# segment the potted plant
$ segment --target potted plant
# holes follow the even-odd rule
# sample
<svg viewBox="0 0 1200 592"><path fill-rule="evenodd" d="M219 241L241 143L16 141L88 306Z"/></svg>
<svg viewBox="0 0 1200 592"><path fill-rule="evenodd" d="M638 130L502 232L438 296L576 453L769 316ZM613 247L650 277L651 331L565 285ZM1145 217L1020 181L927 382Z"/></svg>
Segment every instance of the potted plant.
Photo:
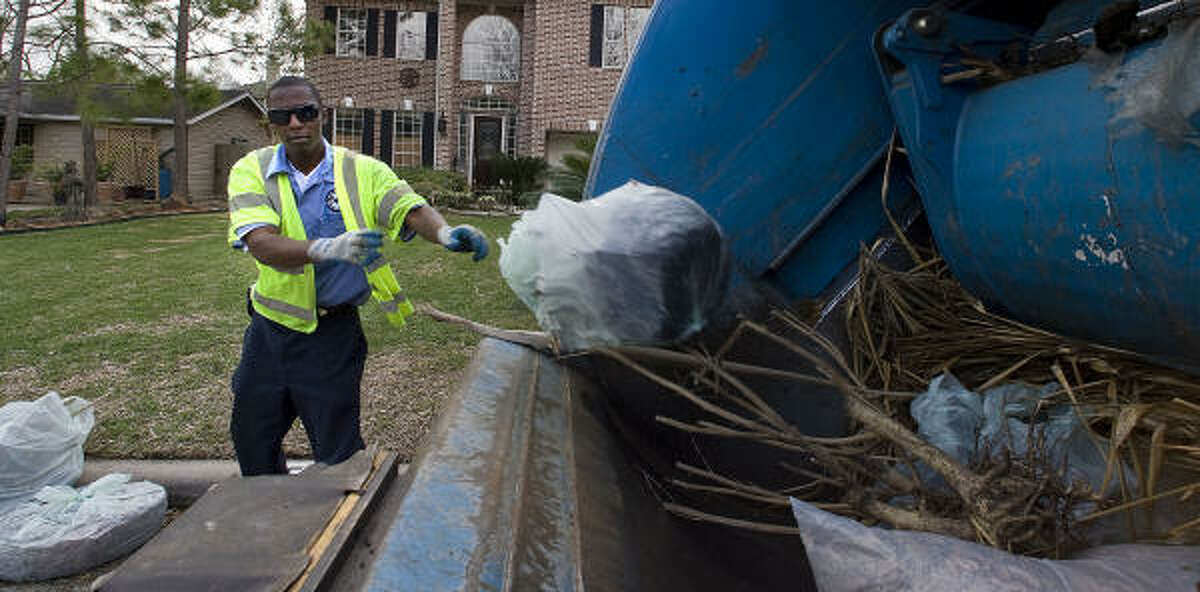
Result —
<svg viewBox="0 0 1200 592"><path fill-rule="evenodd" d="M49 192L52 197L54 205L59 206L66 204L67 196L63 183L66 173L65 164L58 164L40 167L35 176L38 180L45 182L48 186Z"/></svg>
<svg viewBox="0 0 1200 592"><path fill-rule="evenodd" d="M33 166L33 149L31 145L16 145L13 151L9 176L8 195L8 201L13 202L19 201L24 198L28 182L27 177Z"/></svg>

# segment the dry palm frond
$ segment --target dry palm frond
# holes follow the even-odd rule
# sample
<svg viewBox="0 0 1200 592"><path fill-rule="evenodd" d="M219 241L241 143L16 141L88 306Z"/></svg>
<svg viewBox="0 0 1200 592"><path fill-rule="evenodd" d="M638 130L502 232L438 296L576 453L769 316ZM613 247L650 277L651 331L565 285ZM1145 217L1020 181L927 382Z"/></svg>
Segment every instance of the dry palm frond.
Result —
<svg viewBox="0 0 1200 592"><path fill-rule="evenodd" d="M786 464L799 483L780 490L767 489L737 476L680 465L687 476L672 481L681 490L727 497L739 504L782 508L788 495L822 503L828 510L868 522L947 534L1022 553L1053 556L1079 543L1083 527L1102 517L1124 514L1133 541L1146 534L1134 528L1134 511L1154 512L1155 501L1176 500L1200 490L1200 384L1184 373L1157 366L1129 352L1070 339L993 314L957 284L940 258L929 257L910 271L891 270L866 255L860 261L861 276L848 307L847 330L852 344L847 356L787 311L776 311L771 317L782 330L747 321L739 325L715 356L642 347L597 350L690 402L708 419L686 421L658 416L658 423L692 434L752 441L797 454L797 462ZM1121 496L1114 505L1087 487L1065 481L1065 466L1051 466L1045 445L1033 431L1027 453L1018 457L1004 452L970 466L962 465L916 435L904 403L947 369L978 392L1011 380L1058 385L1042 404L1068 404L1089 428L1089 438L1108 462L1108 479L1119 483ZM750 376L836 388L855 427L847 438L806 437L738 378ZM726 359L736 340L752 337L765 340L794 355L797 363L777 368ZM1185 542L1198 540L1200 521L1186 515L1161 534ZM652 371L638 360L691 369L691 378L680 384ZM1168 468L1192 476L1192 484L1163 489L1161 479ZM673 513L737 525L674 501ZM920 482L916 462L931 468L948 488ZM1077 521L1082 502L1099 509ZM783 533L787 525L764 527ZM1130 464L1137 479L1126 478Z"/></svg>

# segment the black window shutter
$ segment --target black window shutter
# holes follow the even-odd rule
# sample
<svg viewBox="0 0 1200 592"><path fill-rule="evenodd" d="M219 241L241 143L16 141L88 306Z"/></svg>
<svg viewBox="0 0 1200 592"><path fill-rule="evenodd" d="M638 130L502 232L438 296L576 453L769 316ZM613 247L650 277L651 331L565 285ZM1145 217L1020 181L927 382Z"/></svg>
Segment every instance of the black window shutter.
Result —
<svg viewBox="0 0 1200 592"><path fill-rule="evenodd" d="M434 112L424 112L422 126L422 165L426 167L434 167Z"/></svg>
<svg viewBox="0 0 1200 592"><path fill-rule="evenodd" d="M426 24L425 57L426 60L436 60L438 48L438 12L434 11L426 12Z"/></svg>
<svg viewBox="0 0 1200 592"><path fill-rule="evenodd" d="M380 160L392 167L394 128L394 116L395 112L392 110L381 110L380 150L379 155Z"/></svg>
<svg viewBox="0 0 1200 592"><path fill-rule="evenodd" d="M589 52L589 66L598 67L602 66L602 51L604 30L604 5L594 4L591 7L590 41Z"/></svg>
<svg viewBox="0 0 1200 592"><path fill-rule="evenodd" d="M386 10L384 13L384 28L382 56L386 58L392 58L396 57L396 52L397 11L393 10Z"/></svg>
<svg viewBox="0 0 1200 592"><path fill-rule="evenodd" d="M324 6L324 20L332 26L334 33L334 43L325 49L325 54L331 54L335 52L336 45L337 13L338 8L335 6Z"/></svg>
<svg viewBox="0 0 1200 592"><path fill-rule="evenodd" d="M374 134L375 114L373 109L363 109L363 129L361 153L368 155L374 155Z"/></svg>
<svg viewBox="0 0 1200 592"><path fill-rule="evenodd" d="M374 56L378 54L378 33L379 9L368 9L367 14L366 49L366 55L370 56Z"/></svg>
<svg viewBox="0 0 1200 592"><path fill-rule="evenodd" d="M334 119L333 114L333 109L327 108L325 110L324 119L322 127L322 133L327 142L333 143L332 135Z"/></svg>

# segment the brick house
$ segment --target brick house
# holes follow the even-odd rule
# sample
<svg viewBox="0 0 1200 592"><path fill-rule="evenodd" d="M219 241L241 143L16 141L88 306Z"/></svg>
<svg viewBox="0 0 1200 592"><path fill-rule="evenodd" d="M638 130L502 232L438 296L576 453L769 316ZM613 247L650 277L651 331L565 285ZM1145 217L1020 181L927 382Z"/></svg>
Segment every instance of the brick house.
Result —
<svg viewBox="0 0 1200 592"><path fill-rule="evenodd" d="M222 103L202 112L190 113L187 122L189 133L189 185L192 197L200 199L224 195L224 187L220 183L231 164L222 152L244 154L248 149L270 144L270 137L264 124L265 108L249 93L242 90L222 91ZM159 194L159 164L171 169L174 164L171 152L174 143L173 122L167 105L160 112L141 113L118 120L102 121L96 125L97 160L103 166L112 167L112 183L134 189L144 197L151 198ZM33 147L33 171L59 166L70 160L81 166L83 156L79 115L73 98L39 91L42 83L31 81L23 83L17 145L27 144ZM52 200L46 183L33 182L19 200L48 204ZM118 98L126 88L113 86L110 95ZM222 151L221 146L237 144L233 151ZM0 88L0 104L6 101L4 89ZM0 113L0 128L4 118Z"/></svg>
<svg viewBox="0 0 1200 592"><path fill-rule="evenodd" d="M428 0L307 0L308 18L327 20L335 29L336 45L325 54L306 61L306 75L317 87L326 105L325 132L330 142L371 154L394 166L423 166L461 171L475 184L487 184L489 157L497 153L544 157L554 165L571 148L577 135L600 130L624 66L647 17L652 0Z"/></svg>

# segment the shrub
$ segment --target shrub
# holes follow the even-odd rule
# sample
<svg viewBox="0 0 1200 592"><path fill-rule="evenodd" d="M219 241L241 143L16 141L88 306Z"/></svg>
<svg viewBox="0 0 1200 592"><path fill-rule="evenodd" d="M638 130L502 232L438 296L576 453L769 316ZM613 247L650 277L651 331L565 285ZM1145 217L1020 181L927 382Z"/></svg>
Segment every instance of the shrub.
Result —
<svg viewBox="0 0 1200 592"><path fill-rule="evenodd" d="M476 199L471 193L463 191L435 191L426 196L427 200L436 208L467 209L474 205Z"/></svg>
<svg viewBox="0 0 1200 592"><path fill-rule="evenodd" d="M475 203L475 207L481 210L488 211L496 209L498 203L496 198L491 195L481 195L476 198Z"/></svg>
<svg viewBox="0 0 1200 592"><path fill-rule="evenodd" d="M98 164L96 173L98 182L107 182L112 180L115 172L113 163L109 162L102 162Z"/></svg>
<svg viewBox="0 0 1200 592"><path fill-rule="evenodd" d="M420 167L397 167L395 171L399 177L407 182L417 193L427 197L439 192L463 192L468 188L465 176L459 172Z"/></svg>
<svg viewBox="0 0 1200 592"><path fill-rule="evenodd" d="M518 201L519 196L540 187L548 166L547 162L542 158L529 156L510 157L502 153L493 161L497 178L507 190L509 203L516 205Z"/></svg>
<svg viewBox="0 0 1200 592"><path fill-rule="evenodd" d="M542 191L529 191L519 195L515 205L522 208L531 209L536 207L542 194Z"/></svg>
<svg viewBox="0 0 1200 592"><path fill-rule="evenodd" d="M554 168L549 175L551 191L560 196L577 201L581 199L589 171L593 154L598 138L594 133L579 137L574 144L577 151L564 155L562 160L563 166Z"/></svg>
<svg viewBox="0 0 1200 592"><path fill-rule="evenodd" d="M17 145L13 149L9 179L20 179L24 178L29 174L33 167L33 147L30 145Z"/></svg>

